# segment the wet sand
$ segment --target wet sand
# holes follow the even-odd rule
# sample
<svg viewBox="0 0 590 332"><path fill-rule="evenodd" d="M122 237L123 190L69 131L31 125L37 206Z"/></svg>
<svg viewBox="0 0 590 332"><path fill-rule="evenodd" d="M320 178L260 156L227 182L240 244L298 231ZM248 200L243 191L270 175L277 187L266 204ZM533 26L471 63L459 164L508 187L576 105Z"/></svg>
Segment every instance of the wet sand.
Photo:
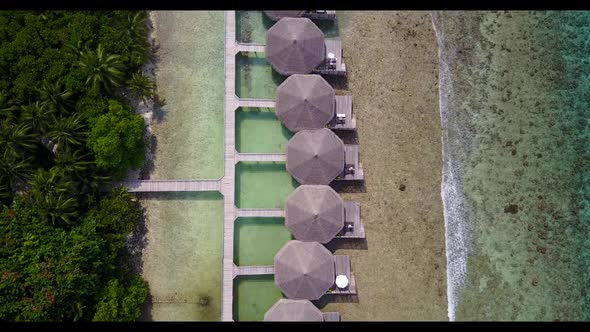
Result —
<svg viewBox="0 0 590 332"><path fill-rule="evenodd" d="M341 195L346 199L360 201L366 232L366 248L336 249L336 254L350 254L358 291L358 302L328 303L322 311L339 311L343 320L447 320L445 234L441 193L442 155L440 117L438 101L438 50L430 15L426 12L350 12L338 11L338 17L344 52L344 61L349 72L348 83L336 93L352 93L357 120L361 159L365 174L366 193L349 193ZM333 243L328 246L333 249L337 244Z"/></svg>

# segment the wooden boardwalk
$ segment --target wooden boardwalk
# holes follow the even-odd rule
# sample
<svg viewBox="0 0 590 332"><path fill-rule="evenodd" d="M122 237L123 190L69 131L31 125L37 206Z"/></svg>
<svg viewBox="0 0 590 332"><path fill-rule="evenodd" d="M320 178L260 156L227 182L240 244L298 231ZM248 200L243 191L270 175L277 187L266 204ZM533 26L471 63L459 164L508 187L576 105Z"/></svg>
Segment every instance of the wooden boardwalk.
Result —
<svg viewBox="0 0 590 332"><path fill-rule="evenodd" d="M238 107L249 108L275 108L276 103L274 100L270 99L257 99L239 98L238 101Z"/></svg>
<svg viewBox="0 0 590 332"><path fill-rule="evenodd" d="M236 43L236 47L238 52L245 52L264 53L265 51L265 44L253 43Z"/></svg>
<svg viewBox="0 0 590 332"><path fill-rule="evenodd" d="M236 215L235 213L236 218L245 217L284 217L285 215L283 209L276 208L274 209L251 208L250 208L246 209L236 209Z"/></svg>
<svg viewBox="0 0 590 332"><path fill-rule="evenodd" d="M238 45L236 41L236 30L235 11L224 11L225 34L224 43L225 48L224 61L224 176L221 181L221 191L224 197L223 265L222 270L222 304L221 321L233 321L233 279L235 275L234 252L234 243L235 201L235 168L236 160L235 139L235 112L238 107L238 99L235 93L235 74L236 70L235 55L239 52Z"/></svg>
<svg viewBox="0 0 590 332"><path fill-rule="evenodd" d="M246 276L255 275L270 275L274 274L274 266L270 265L272 266L253 266L235 267L235 271L234 276L239 276L248 275Z"/></svg>
<svg viewBox="0 0 590 332"><path fill-rule="evenodd" d="M236 153L235 163L241 162L286 162L286 153Z"/></svg>
<svg viewBox="0 0 590 332"><path fill-rule="evenodd" d="M129 192L189 192L212 191L221 191L221 182L218 180L139 180L135 181L124 181L115 183L115 186L123 185L127 188Z"/></svg>

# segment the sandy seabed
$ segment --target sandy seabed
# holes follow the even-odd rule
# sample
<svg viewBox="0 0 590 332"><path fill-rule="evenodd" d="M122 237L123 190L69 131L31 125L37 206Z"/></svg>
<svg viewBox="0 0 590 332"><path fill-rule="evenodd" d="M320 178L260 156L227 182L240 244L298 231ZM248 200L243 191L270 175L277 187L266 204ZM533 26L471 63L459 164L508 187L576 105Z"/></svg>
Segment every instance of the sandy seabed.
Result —
<svg viewBox="0 0 590 332"><path fill-rule="evenodd" d="M442 154L440 117L438 99L438 49L430 15L426 12L362 11L349 12L338 11L338 21L344 52L343 59L348 69L348 80L337 93L350 93L353 97L354 109L357 119L360 158L364 169L366 192L343 194L343 198L360 202L363 222L366 230L366 245L361 244L350 249L337 249L336 254L350 254L358 291L357 302L328 303L322 311L339 311L343 320L447 320L445 236L441 189ZM328 247L347 247L335 240Z"/></svg>

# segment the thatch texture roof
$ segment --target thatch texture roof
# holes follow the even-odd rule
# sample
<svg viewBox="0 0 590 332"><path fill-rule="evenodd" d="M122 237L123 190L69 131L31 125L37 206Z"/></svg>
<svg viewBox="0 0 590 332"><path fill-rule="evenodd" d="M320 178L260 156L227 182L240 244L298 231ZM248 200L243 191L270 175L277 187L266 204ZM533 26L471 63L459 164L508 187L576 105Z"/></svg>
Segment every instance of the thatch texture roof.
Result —
<svg viewBox="0 0 590 332"><path fill-rule="evenodd" d="M309 129L317 129L324 128L327 123L334 117L335 107L335 91L326 80L319 75L294 74L288 78L277 88L276 109L276 115L289 130L293 132Z"/></svg>
<svg viewBox="0 0 590 332"><path fill-rule="evenodd" d="M324 34L312 21L307 18L291 18L287 17L280 20L267 31L265 52L267 60L277 72L285 76L296 74L309 74L325 60L325 45Z"/></svg>
<svg viewBox="0 0 590 332"><path fill-rule="evenodd" d="M322 312L309 301L307 300L302 300L280 299L264 314L264 321L324 321Z"/></svg>
<svg viewBox="0 0 590 332"><path fill-rule="evenodd" d="M290 139L287 145L286 167L291 176L295 178L301 184L322 184L326 185L333 181L344 169L345 158L344 145L341 139L329 129L324 128L316 130L304 130L297 133Z"/></svg>
<svg viewBox="0 0 590 332"><path fill-rule="evenodd" d="M330 187L326 185L302 185L292 192L287 199L285 206L285 224L297 240L306 241L316 241L322 243L326 243L333 239L344 227L344 202L340 196Z"/></svg>
<svg viewBox="0 0 590 332"><path fill-rule="evenodd" d="M275 255L274 259L275 279L275 283L280 290L290 299L297 299L318 300L334 283L335 277L334 273L335 269L333 255L324 246L317 242L304 242L296 240L291 240Z"/></svg>

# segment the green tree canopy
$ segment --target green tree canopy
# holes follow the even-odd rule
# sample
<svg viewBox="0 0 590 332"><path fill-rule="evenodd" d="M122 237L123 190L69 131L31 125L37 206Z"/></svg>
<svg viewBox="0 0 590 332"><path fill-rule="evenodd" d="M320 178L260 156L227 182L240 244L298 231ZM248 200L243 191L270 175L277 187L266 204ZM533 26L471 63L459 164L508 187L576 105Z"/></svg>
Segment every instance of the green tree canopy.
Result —
<svg viewBox="0 0 590 332"><path fill-rule="evenodd" d="M142 117L133 113L131 109L114 100L110 100L107 113L91 120L92 129L89 135L87 144L93 152L95 157L97 166L113 173L116 178L122 178L129 168L138 168L142 166L144 155L143 135L144 133L144 123Z"/></svg>

